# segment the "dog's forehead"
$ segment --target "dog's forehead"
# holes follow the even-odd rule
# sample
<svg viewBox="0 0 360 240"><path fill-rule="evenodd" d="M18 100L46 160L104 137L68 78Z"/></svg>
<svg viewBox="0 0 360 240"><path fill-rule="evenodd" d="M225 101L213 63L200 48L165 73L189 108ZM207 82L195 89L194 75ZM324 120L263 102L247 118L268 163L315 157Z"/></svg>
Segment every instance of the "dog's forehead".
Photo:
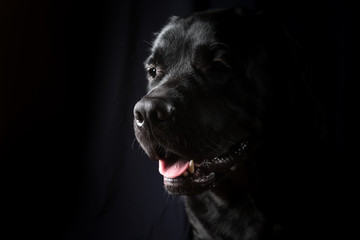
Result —
<svg viewBox="0 0 360 240"><path fill-rule="evenodd" d="M165 42L170 43L180 39L184 41L191 41L195 43L199 42L203 42L209 40L214 37L215 30L214 28L214 24L208 21L203 21L199 19L181 19L170 23L163 28L159 34L154 42L154 46L158 46Z"/></svg>
<svg viewBox="0 0 360 240"><path fill-rule="evenodd" d="M171 55L178 56L182 54L193 51L197 46L202 45L209 45L215 42L215 37L216 31L214 25L207 21L203 21L199 19L178 19L175 21L171 22L164 27L157 36L153 44L151 51L152 55L155 56L161 54Z"/></svg>

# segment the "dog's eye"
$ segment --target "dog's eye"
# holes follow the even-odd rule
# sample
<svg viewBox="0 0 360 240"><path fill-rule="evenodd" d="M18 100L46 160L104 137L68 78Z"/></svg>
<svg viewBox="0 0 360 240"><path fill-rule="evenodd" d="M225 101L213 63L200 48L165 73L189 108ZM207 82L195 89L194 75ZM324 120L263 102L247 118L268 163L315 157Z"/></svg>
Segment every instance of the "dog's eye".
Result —
<svg viewBox="0 0 360 240"><path fill-rule="evenodd" d="M157 74L157 71L155 67L150 68L148 69L148 73L150 77L155 78Z"/></svg>

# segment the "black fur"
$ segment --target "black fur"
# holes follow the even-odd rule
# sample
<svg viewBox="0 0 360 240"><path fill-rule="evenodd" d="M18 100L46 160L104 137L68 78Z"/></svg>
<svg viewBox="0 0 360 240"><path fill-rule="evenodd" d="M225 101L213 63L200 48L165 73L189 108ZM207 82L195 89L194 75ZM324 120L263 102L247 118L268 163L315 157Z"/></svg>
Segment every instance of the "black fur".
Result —
<svg viewBox="0 0 360 240"><path fill-rule="evenodd" d="M309 178L312 173L305 172L315 157L314 147L319 135L318 127L317 106L304 80L304 68L297 45L278 22L264 14L251 12L237 8L235 9L206 11L185 17L173 17L157 36L145 65L149 79L148 92L136 105L134 109L135 120L134 125L136 137L144 150L153 160L164 159L175 161L179 159L192 159L198 164L202 164L191 177L180 177L176 183L164 180L166 190L173 194L182 194L195 239L252 239L294 239L308 236L304 228L304 217L308 214L306 206L309 201L305 192L311 184ZM228 155L240 145L244 146L240 154L233 157Z"/></svg>

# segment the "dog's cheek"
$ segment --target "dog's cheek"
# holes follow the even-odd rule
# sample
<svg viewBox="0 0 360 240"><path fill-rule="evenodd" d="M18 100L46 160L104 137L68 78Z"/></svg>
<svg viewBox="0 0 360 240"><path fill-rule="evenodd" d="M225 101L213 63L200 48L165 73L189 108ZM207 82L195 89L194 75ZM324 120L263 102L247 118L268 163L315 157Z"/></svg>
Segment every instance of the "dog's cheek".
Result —
<svg viewBox="0 0 360 240"><path fill-rule="evenodd" d="M211 134L218 135L216 134L221 134L228 124L228 120L229 122L233 118L233 114L231 114L226 105L222 104L221 100L215 100L212 102L205 102L202 107L199 107L198 121L197 125L199 126L203 126L205 131ZM214 103L217 101L219 103Z"/></svg>

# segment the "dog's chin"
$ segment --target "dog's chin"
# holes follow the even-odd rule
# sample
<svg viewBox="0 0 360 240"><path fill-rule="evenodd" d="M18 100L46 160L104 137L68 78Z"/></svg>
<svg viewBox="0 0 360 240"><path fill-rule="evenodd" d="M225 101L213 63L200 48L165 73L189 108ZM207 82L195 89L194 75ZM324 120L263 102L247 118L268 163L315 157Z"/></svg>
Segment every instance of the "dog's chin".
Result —
<svg viewBox="0 0 360 240"><path fill-rule="evenodd" d="M215 187L220 181L233 173L241 162L245 159L246 154L247 142L242 142L232 147L225 153L210 159L202 159L186 160L174 154L170 153L168 158L161 159L160 161L164 162L169 161L174 163L170 163L176 166L176 162L183 162L177 167L182 168L174 175L164 174L161 165L165 163L159 163L159 172L163 175L164 185L165 188L169 194L180 195L188 195L197 194Z"/></svg>

